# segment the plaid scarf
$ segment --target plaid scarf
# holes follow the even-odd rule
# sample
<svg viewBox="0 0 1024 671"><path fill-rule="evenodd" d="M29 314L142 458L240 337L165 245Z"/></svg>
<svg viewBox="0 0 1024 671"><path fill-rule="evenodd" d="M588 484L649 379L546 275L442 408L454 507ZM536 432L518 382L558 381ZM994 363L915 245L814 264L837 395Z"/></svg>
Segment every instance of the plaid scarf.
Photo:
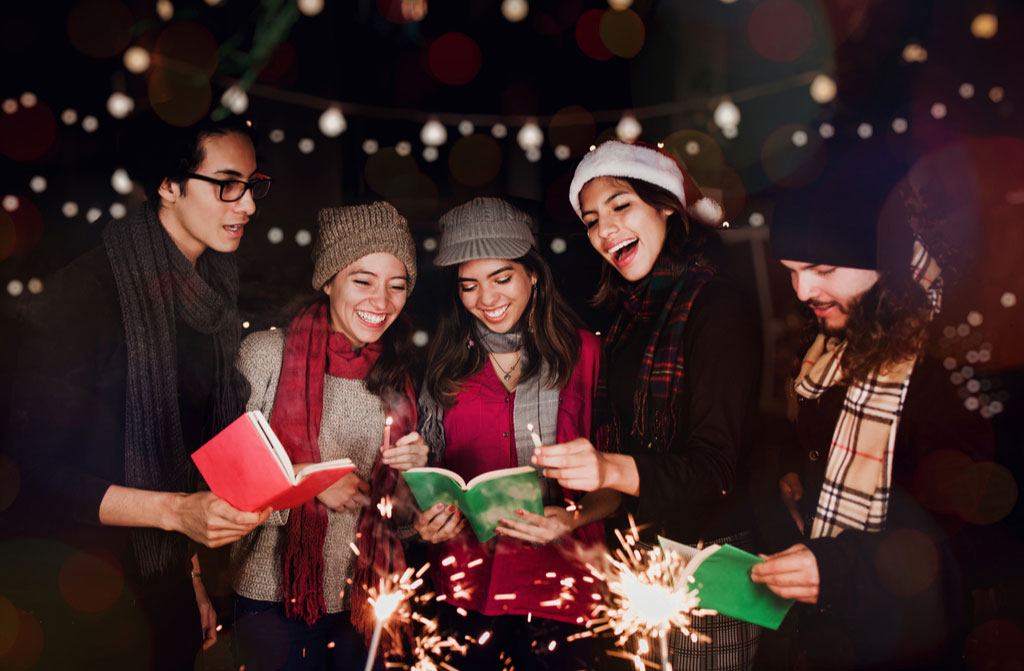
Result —
<svg viewBox="0 0 1024 671"><path fill-rule="evenodd" d="M863 380L855 380L849 385L831 443L825 475L811 531L811 538L834 537L846 529L876 532L885 528L890 492L893 449L899 420L916 359L912 358L884 366ZM820 333L805 356L796 380L795 392L803 398L814 399L843 380L841 358L847 343ZM940 308L942 284L939 267L919 239L915 240L911 265L914 279L926 290L934 315Z"/></svg>
<svg viewBox="0 0 1024 671"><path fill-rule="evenodd" d="M320 461L319 437L323 406L324 380L326 374L347 379L364 379L379 358L382 348L377 342L355 351L344 335L330 330L327 302L320 302L300 312L288 326L281 372L271 424L293 463ZM323 586L324 546L327 528L327 509L314 499L291 511L285 533L282 551L282 597L288 616L311 625L324 613ZM364 507L357 524L359 554L355 575L373 583L377 578L369 574L374 570L385 575L405 569L404 556L391 520L377 514L376 501L393 494L398 479L397 472L383 464L378 453L370 480L372 504ZM394 435L401 436L415 426L415 409L410 388L394 404L383 398L385 412L394 416ZM359 580L351 604L353 622L366 618L365 597L359 594Z"/></svg>
<svg viewBox="0 0 1024 671"><path fill-rule="evenodd" d="M655 323L642 359L635 391L633 419L628 436L639 436L642 444L657 452L666 452L673 439L675 426L672 409L683 388L684 372L683 336L691 308L701 288L716 274L717 269L704 254L704 243L691 245L685 271L676 279L672 271L673 259L663 252L648 275L636 285L623 302L623 308L614 322L605 340L595 393L595 415L600 421L596 434L598 450L620 452L619 446L627 443L608 394L608 362L612 360L635 328L654 319Z"/></svg>

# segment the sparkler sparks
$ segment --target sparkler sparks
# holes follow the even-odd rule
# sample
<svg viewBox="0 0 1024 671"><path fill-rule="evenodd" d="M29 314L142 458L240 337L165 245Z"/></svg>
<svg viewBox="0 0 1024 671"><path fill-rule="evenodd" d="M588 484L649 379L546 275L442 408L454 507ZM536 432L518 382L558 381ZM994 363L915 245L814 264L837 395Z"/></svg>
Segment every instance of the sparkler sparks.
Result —
<svg viewBox="0 0 1024 671"><path fill-rule="evenodd" d="M716 613L708 609L700 609L697 591L685 580L673 581L673 575L683 575L685 561L674 553L665 554L659 547L646 550L639 549L639 531L630 517L630 530L624 535L616 530L621 547L615 549L614 554L604 554L599 567L588 564L591 573L605 584L607 591L605 596L593 595L603 602L595 607L596 618L588 623L592 635L608 631L616 637L616 645L623 646L634 636L638 637L638 651L645 655L650 649L647 638L658 638L663 671L670 671L667 647L668 634L673 629L678 629L695 642L709 642L709 636L690 630L692 618ZM642 670L645 666L639 655L624 652L619 655L631 660L636 668Z"/></svg>

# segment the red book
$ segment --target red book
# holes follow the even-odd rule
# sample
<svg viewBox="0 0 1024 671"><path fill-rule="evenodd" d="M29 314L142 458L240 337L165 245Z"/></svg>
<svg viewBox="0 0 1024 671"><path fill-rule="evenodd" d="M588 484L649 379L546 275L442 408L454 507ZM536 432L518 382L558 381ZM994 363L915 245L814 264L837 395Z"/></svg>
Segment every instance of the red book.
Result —
<svg viewBox="0 0 1024 671"><path fill-rule="evenodd" d="M291 462L285 450L260 411L250 411L238 418L192 454L192 458L212 492L238 509L249 512L262 510L269 505L276 510L296 507L315 497L354 469L354 465L347 457L309 465L296 475Z"/></svg>

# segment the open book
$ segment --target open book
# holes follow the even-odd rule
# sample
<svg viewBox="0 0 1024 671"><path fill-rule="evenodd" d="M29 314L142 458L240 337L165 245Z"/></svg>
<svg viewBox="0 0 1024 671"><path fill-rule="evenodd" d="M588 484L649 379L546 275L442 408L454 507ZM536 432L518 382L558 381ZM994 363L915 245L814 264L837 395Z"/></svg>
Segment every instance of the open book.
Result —
<svg viewBox="0 0 1024 671"><path fill-rule="evenodd" d="M765 585L753 582L750 578L751 567L765 560L728 544L721 545L713 544L700 550L659 536L660 547L666 554L674 552L680 555L686 563L680 575L674 576L675 580L688 580L693 588L697 588L701 608L713 609L724 615L756 624L776 631L793 603L792 599L783 599L769 590Z"/></svg>
<svg viewBox="0 0 1024 671"><path fill-rule="evenodd" d="M424 510L436 504L456 505L466 518L480 542L486 542L496 535L494 530L502 519L519 519L516 510L520 509L543 515L543 505L539 480L536 469L530 466L494 470L478 475L467 483L455 472L440 468L412 468L402 473L419 506Z"/></svg>
<svg viewBox="0 0 1024 671"><path fill-rule="evenodd" d="M285 450L260 411L250 411L238 418L192 454L192 458L212 492L240 510L247 511L258 511L270 506L276 510L291 508L302 504L316 496L355 468L354 464L346 458L311 464L296 475L291 462Z"/></svg>

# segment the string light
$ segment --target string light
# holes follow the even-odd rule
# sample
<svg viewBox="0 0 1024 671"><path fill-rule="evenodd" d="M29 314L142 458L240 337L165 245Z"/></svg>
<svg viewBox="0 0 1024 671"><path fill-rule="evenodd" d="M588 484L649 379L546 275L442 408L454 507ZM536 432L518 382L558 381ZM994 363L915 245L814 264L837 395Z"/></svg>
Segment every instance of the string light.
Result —
<svg viewBox="0 0 1024 671"><path fill-rule="evenodd" d="M395 146L395 150L398 155L402 157L406 157L410 155L412 150L411 143L407 141L399 141Z"/></svg>
<svg viewBox="0 0 1024 671"><path fill-rule="evenodd" d="M534 121L530 121L522 126L517 134L517 142L522 149L526 151L533 149L539 150L543 143L544 139L543 133L538 124Z"/></svg>
<svg viewBox="0 0 1024 671"><path fill-rule="evenodd" d="M17 297L21 295L24 290L24 286L22 282L16 279L13 279L8 282L7 287L6 287L9 295L13 297Z"/></svg>
<svg viewBox="0 0 1024 671"><path fill-rule="evenodd" d="M307 16L315 16L322 12L324 8L324 0L298 0L297 5L298 8L301 13Z"/></svg>
<svg viewBox="0 0 1024 671"><path fill-rule="evenodd" d="M571 151L568 146L563 144L558 144L554 149L554 154L557 159L563 161L568 159L571 155Z"/></svg>
<svg viewBox="0 0 1024 671"><path fill-rule="evenodd" d="M539 162L542 156L540 150L537 148L531 147L524 152L527 160L533 163Z"/></svg>
<svg viewBox="0 0 1024 671"><path fill-rule="evenodd" d="M625 142L634 142L640 135L642 131L642 126L633 113L627 112L621 118L616 127L616 133L619 139Z"/></svg>
<svg viewBox="0 0 1024 671"><path fill-rule="evenodd" d="M927 61L928 53L926 49L919 44L915 43L911 43L906 45L902 52L902 58L909 63L922 63Z"/></svg>
<svg viewBox="0 0 1024 671"><path fill-rule="evenodd" d="M975 93L975 89L973 84L965 82L960 86L958 91L960 96L964 99L969 99L973 97Z"/></svg>
<svg viewBox="0 0 1024 671"><path fill-rule="evenodd" d="M270 228L267 233L267 237L268 241L272 244L278 244L282 242L284 238L284 231L279 227L274 226Z"/></svg>
<svg viewBox="0 0 1024 671"><path fill-rule="evenodd" d="M818 74L812 81L809 88L810 95L814 101L820 104L825 104L831 102L837 96L837 86L834 80L826 74Z"/></svg>
<svg viewBox="0 0 1024 671"><path fill-rule="evenodd" d="M156 4L156 10L159 17L164 21L170 21L174 15L174 8L173 3L169 0L158 0Z"/></svg>
<svg viewBox="0 0 1024 671"><path fill-rule="evenodd" d="M18 110L18 104L16 100L12 98L7 98L9 99L5 99L0 107L6 114L10 115L16 113Z"/></svg>
<svg viewBox="0 0 1024 671"><path fill-rule="evenodd" d="M422 348L426 346L429 342L429 336L427 332L423 330L416 330L412 335L412 341L414 346Z"/></svg>
<svg viewBox="0 0 1024 671"><path fill-rule="evenodd" d="M561 254L567 251L567 243L565 239L561 237L556 237L551 240L550 247L551 251L555 254Z"/></svg>
<svg viewBox="0 0 1024 671"><path fill-rule="evenodd" d="M285 132L281 129L274 129L269 132L268 137L270 141L276 144L282 142L285 138Z"/></svg>
<svg viewBox="0 0 1024 671"><path fill-rule="evenodd" d="M79 211L79 207L77 203L73 201L67 201L62 205L61 210L62 214L67 218L71 218L76 217Z"/></svg>
<svg viewBox="0 0 1024 671"><path fill-rule="evenodd" d="M908 127L908 121L903 118L895 118L892 123L892 128L895 133L901 134L907 131Z"/></svg>
<svg viewBox="0 0 1024 671"><path fill-rule="evenodd" d="M501 10L502 14L506 20L512 23L516 23L525 19L529 12L529 3L525 0L503 0L501 4Z"/></svg>
<svg viewBox="0 0 1024 671"><path fill-rule="evenodd" d="M998 28L998 18L995 14L989 13L981 13L974 17L971 24L971 32L974 37L981 39L991 39L997 34Z"/></svg>
<svg viewBox="0 0 1024 671"><path fill-rule="evenodd" d="M125 119L134 109L135 103L131 97L121 92L114 92L108 97L106 105L108 113L116 119Z"/></svg>
<svg viewBox="0 0 1024 671"><path fill-rule="evenodd" d="M29 188L36 193L41 193L45 191L47 187L47 181L44 176L36 175L31 178L29 182Z"/></svg>
<svg viewBox="0 0 1024 671"><path fill-rule="evenodd" d="M729 128L737 128L741 119L741 114L739 109L730 99L723 99L716 107L713 114L714 123L723 131Z"/></svg>
<svg viewBox="0 0 1024 671"><path fill-rule="evenodd" d="M361 146L362 150L368 155L372 155L376 153L379 149L379 144L376 139L369 138L364 140Z"/></svg>
<svg viewBox="0 0 1024 671"><path fill-rule="evenodd" d="M865 122L858 125L857 130L857 135L862 139L869 139L873 134L873 128L870 124Z"/></svg>
<svg viewBox="0 0 1024 671"><path fill-rule="evenodd" d="M472 121L466 120L464 119L458 123L457 127L460 135L464 136L468 136L472 134L475 130L475 126Z"/></svg>
<svg viewBox="0 0 1024 671"><path fill-rule="evenodd" d="M759 212L752 212L748 218L748 222L750 226L755 228L763 226L765 222L765 218L763 214Z"/></svg>
<svg viewBox="0 0 1024 671"><path fill-rule="evenodd" d="M792 143L797 147L803 147L807 145L809 139L807 133L803 130L796 130L792 135Z"/></svg>
<svg viewBox="0 0 1024 671"><path fill-rule="evenodd" d="M70 108L66 108L61 114L61 120L64 124L69 126L73 125L78 121L78 115L75 109Z"/></svg>
<svg viewBox="0 0 1024 671"><path fill-rule="evenodd" d="M931 116L936 119L942 119L946 117L947 111L947 107L942 103L938 102L933 104L930 110Z"/></svg>
<svg viewBox="0 0 1024 671"><path fill-rule="evenodd" d="M298 141L297 146L298 150L303 154L309 154L313 152L315 148L315 142L310 138L302 138Z"/></svg>
<svg viewBox="0 0 1024 671"><path fill-rule="evenodd" d="M309 245L312 241L312 237L311 232L305 229L300 229L295 236L295 241L297 245L301 247L305 247Z"/></svg>
<svg viewBox="0 0 1024 671"><path fill-rule="evenodd" d="M238 85L233 85L224 91L220 99L221 105L227 108L233 113L237 115L243 114L248 108L249 102L247 92Z"/></svg>
<svg viewBox="0 0 1024 671"><path fill-rule="evenodd" d="M833 124L827 123L822 123L819 127L819 134L822 138L827 139L834 137L835 130Z"/></svg>
<svg viewBox="0 0 1024 671"><path fill-rule="evenodd" d="M508 133L507 128L505 124L499 123L495 123L491 128L491 133L494 138L498 139L502 139L506 137Z"/></svg>
<svg viewBox="0 0 1024 671"><path fill-rule="evenodd" d="M1004 88L997 86L991 88L989 93L989 97L991 101L997 103L1002 101L1004 97Z"/></svg>
<svg viewBox="0 0 1024 671"><path fill-rule="evenodd" d="M436 161L439 157L439 151L437 147L432 146L428 146L423 149L422 155L425 161L433 163L432 162Z"/></svg>
<svg viewBox="0 0 1024 671"><path fill-rule="evenodd" d="M447 130L443 124L434 117L425 123L420 132L420 139L423 144L429 147L438 147L446 143L448 137Z"/></svg>
<svg viewBox="0 0 1024 671"><path fill-rule="evenodd" d="M34 277L29 279L26 286L30 294L37 295L43 292L44 286L42 280L36 277Z"/></svg>
<svg viewBox="0 0 1024 671"><path fill-rule="evenodd" d="M343 133L347 128L347 120L339 107L330 107L321 114L318 121L318 125L321 133L327 137L336 137Z"/></svg>
<svg viewBox="0 0 1024 671"><path fill-rule="evenodd" d="M150 53L144 48L139 46L132 46L127 49L123 56L123 62L126 69L133 74L140 74L149 69L151 61Z"/></svg>
<svg viewBox="0 0 1024 671"><path fill-rule="evenodd" d="M96 207L92 207L87 210L85 217L87 222L91 224L94 223L102 217L102 210Z"/></svg>
<svg viewBox="0 0 1024 671"><path fill-rule="evenodd" d="M112 218L117 219L122 219L127 213L127 208L123 203L115 202L110 205L109 212Z"/></svg>
<svg viewBox="0 0 1024 671"><path fill-rule="evenodd" d="M38 99L35 93L29 92L24 92L19 99L21 104L24 108L29 109L33 108L38 103Z"/></svg>
<svg viewBox="0 0 1024 671"><path fill-rule="evenodd" d="M98 119L92 115L88 115L83 118L81 123L83 130L89 133L96 132L94 131L98 130L99 124Z"/></svg>
<svg viewBox="0 0 1024 671"><path fill-rule="evenodd" d="M110 181L113 188L118 194L125 195L130 194L133 190L134 186L130 177L124 168L117 168L113 173Z"/></svg>

